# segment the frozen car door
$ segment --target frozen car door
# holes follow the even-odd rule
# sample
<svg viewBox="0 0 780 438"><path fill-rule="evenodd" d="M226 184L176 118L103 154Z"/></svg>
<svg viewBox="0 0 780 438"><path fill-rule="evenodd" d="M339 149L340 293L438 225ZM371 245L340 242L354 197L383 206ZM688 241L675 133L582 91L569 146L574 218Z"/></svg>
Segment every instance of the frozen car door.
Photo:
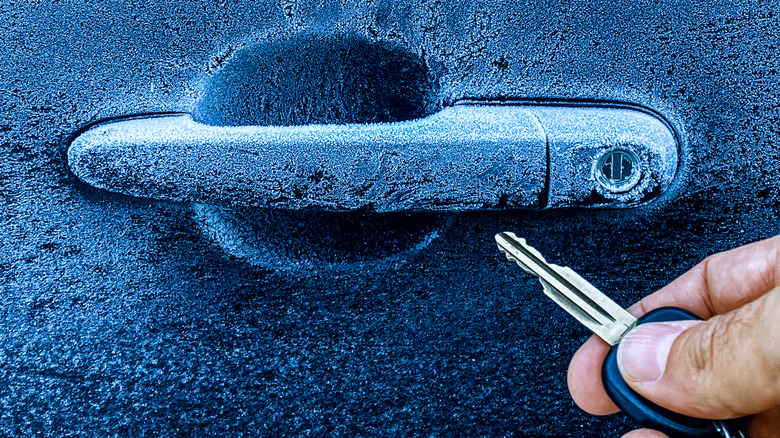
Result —
<svg viewBox="0 0 780 438"><path fill-rule="evenodd" d="M777 5L773 2L698 5L678 2L106 2L10 2L0 8L2 36L0 150L0 309L0 427L5 435L337 435L607 436L629 430L624 417L594 418L578 411L565 392L567 359L588 334L541 294L537 283L499 257L491 238L497 231L515 230L554 260L570 266L625 306L663 285L707 255L777 233L778 138ZM651 115L674 135L675 168L662 190L611 208L609 192L579 192L580 185L562 185L563 193L586 193L582 202L551 204L552 154L592 170L597 161L581 161L573 148L554 149L546 131L522 131L545 152L518 169L533 185L460 209L425 201L421 210L403 205L416 190L392 199L404 208L373 211L357 184L338 194L348 209L299 204L329 193L328 176L339 172L339 160L320 167L315 155L280 179L278 205L231 202L252 197L235 165L231 195L216 199L220 173L182 183L187 160L187 151L226 166L232 158L203 155L196 140L162 154L122 156L98 169L126 186L97 187L75 177L67 153L79 138L114 123L187 117L211 129L308 129L312 126L410 124L470 105L527 105L543 125L542 106L627 108ZM411 175L390 156L360 160L357 148L344 175L398 175L441 195L466 188L477 197L468 179L506 161L491 161L444 191L425 173ZM152 178L137 176L148 165L170 166ZM205 198L179 196L186 187ZM295 155L294 143L276 150Z"/></svg>

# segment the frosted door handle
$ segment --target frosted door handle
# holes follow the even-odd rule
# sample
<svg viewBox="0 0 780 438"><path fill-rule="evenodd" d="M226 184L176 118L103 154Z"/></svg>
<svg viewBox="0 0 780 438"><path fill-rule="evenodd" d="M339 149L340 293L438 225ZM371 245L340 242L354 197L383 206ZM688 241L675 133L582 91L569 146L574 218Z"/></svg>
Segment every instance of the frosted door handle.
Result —
<svg viewBox="0 0 780 438"><path fill-rule="evenodd" d="M642 112L624 108L481 105L452 106L426 118L397 123L274 127L256 126L226 127L203 125L185 115L129 119L96 125L75 138L68 151L69 166L80 179L98 188L129 195L174 201L188 201L215 205L340 210L367 208L377 211L455 211L508 207L531 209L576 205L631 206L659 193L673 179L677 164L677 145L671 132L661 120ZM630 182L631 187L604 184L604 176ZM603 158L616 150L625 154Z"/></svg>

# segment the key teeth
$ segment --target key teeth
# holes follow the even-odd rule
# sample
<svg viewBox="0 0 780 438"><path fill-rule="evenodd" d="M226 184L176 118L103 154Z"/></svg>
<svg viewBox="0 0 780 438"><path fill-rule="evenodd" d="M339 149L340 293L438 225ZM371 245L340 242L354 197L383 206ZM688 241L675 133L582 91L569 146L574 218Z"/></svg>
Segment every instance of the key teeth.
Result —
<svg viewBox="0 0 780 438"><path fill-rule="evenodd" d="M505 250L500 246L498 246L499 251L504 254L508 260L514 262L525 271L532 274L534 273L527 267L523 264L515 257Z"/></svg>
<svg viewBox="0 0 780 438"><path fill-rule="evenodd" d="M511 232L502 232L495 236L497 242L499 242L499 237L503 237L505 239L513 240L521 244L527 251L531 253L535 256L541 261L546 262L546 260L542 254L535 248L531 246L527 243L526 239L518 237L515 233ZM500 243L497 245L501 251L507 254L507 251L503 249ZM517 261L516 258L507 255L508 259Z"/></svg>
<svg viewBox="0 0 780 438"><path fill-rule="evenodd" d="M537 257L542 261L546 262L546 260L539 251L535 248L527 244L526 240L522 238L518 239L526 249Z"/></svg>
<svg viewBox="0 0 780 438"><path fill-rule="evenodd" d="M499 246L498 248L501 253L505 255L505 256L509 261L513 261L519 264L520 264L518 260L507 251L503 249L503 248Z"/></svg>
<svg viewBox="0 0 780 438"><path fill-rule="evenodd" d="M570 268L548 263L535 248L528 245L525 240L510 232L505 232L495 235L499 250L510 260L514 261L524 270L538 277L543 287L544 293L570 314L604 340L611 345L616 345L627 331L636 324L636 319Z"/></svg>

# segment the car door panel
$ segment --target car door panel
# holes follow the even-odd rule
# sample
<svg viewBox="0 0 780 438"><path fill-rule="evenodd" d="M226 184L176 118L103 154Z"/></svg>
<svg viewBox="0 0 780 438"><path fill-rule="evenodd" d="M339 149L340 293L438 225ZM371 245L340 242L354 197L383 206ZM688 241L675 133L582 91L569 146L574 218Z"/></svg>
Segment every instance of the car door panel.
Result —
<svg viewBox="0 0 780 438"><path fill-rule="evenodd" d="M661 287L710 254L777 234L779 140L777 3L614 2L590 2L249 2L185 1L157 2L27 2L2 4L0 160L0 405L0 431L8 436L116 435L275 435L612 436L631 429L624 416L592 417L578 410L566 392L566 362L589 334L542 294L540 285L497 253L492 235L507 230L522 235L553 262L570 266L624 306ZM620 102L653 110L667 120L678 138L680 165L668 190L650 203L623 209L570 208L541 210L503 207L465 212L418 213L254 211L120 195L89 186L70 171L66 152L74 139L96 123L139 114L196 113L205 103L210 78L229 67L242 47L319 36L358 35L371 48L422 60L430 83L419 117L466 100L586 103ZM259 123L289 126L319 123L372 123L385 112L359 112L378 103L340 86L350 63L316 71L318 53L312 53L276 72L263 57L265 79L280 81L245 97L251 102L304 102L299 112L251 106ZM256 56L285 56L277 49ZM282 81L280 74L309 79Z"/></svg>

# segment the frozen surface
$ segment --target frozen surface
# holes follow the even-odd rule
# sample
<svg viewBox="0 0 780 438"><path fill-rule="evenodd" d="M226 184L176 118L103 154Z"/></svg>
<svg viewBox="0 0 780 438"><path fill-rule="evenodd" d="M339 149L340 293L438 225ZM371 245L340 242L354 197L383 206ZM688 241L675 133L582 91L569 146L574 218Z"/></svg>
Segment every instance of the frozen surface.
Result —
<svg viewBox="0 0 780 438"><path fill-rule="evenodd" d="M668 189L676 175L679 161L679 148L672 131L658 118L635 109L574 107L564 111L556 111L552 106L536 106L532 110L545 130L550 158L548 198L547 208L592 204L599 205L631 206L649 200ZM626 148L638 155L640 178L637 186L625 192L616 192L605 189L595 181L596 163L603 154L616 148Z"/></svg>
<svg viewBox="0 0 780 438"><path fill-rule="evenodd" d="M673 133L660 119L640 110L605 106L516 105L509 104L457 105L417 120L391 123L290 126L209 126L195 122L188 116L149 117L107 122L78 135L68 150L68 165L80 179L98 188L133 196L231 206L289 209L350 210L364 209L381 212L426 211L459 211L496 208L525 209L576 206L630 207L657 196L671 185L679 163L678 145ZM638 186L626 191L610 191L595 181L596 163L603 154L616 148L625 148L637 154Z"/></svg>
<svg viewBox="0 0 780 438"><path fill-rule="evenodd" d="M708 254L780 232L780 74L777 69L780 34L777 2L715 2L708 5L629 1L503 2L392 1L359 3L327 1L5 2L0 6L0 93L0 436L448 436L591 437L618 436L629 428L622 417L595 418L578 411L566 393L566 363L588 334L543 295L539 284L500 256L492 243L494 232L510 230L526 238L552 262L567 265L625 305L665 284ZM280 38L308 30L358 33L371 40L389 40L422 58L437 82L441 103L472 97L511 97L623 100L657 109L680 130L686 147L678 182L668 198L647 208L620 211L568 210L515 213L467 213L449 217L452 225L406 264L390 270L308 271L300 275L255 268L231 258L199 231L189 206L127 197L89 187L67 171L66 150L78 131L94 121L137 113L194 111L207 79L238 46L273 36ZM310 112L271 115L275 124L301 124ZM290 91L265 89L270 100Z"/></svg>
<svg viewBox="0 0 780 438"><path fill-rule="evenodd" d="M100 125L77 137L68 151L69 165L79 178L97 187L124 194L177 201L190 201L219 205L300 209L308 207L330 210L370 209L379 212L402 211L468 210L501 205L527 208L540 207L547 177L546 136L533 114L522 108L507 106L461 107L447 108L431 116L413 121L378 124L314 125L295 127L265 127L261 126L217 127L196 123L188 115L139 119Z"/></svg>

